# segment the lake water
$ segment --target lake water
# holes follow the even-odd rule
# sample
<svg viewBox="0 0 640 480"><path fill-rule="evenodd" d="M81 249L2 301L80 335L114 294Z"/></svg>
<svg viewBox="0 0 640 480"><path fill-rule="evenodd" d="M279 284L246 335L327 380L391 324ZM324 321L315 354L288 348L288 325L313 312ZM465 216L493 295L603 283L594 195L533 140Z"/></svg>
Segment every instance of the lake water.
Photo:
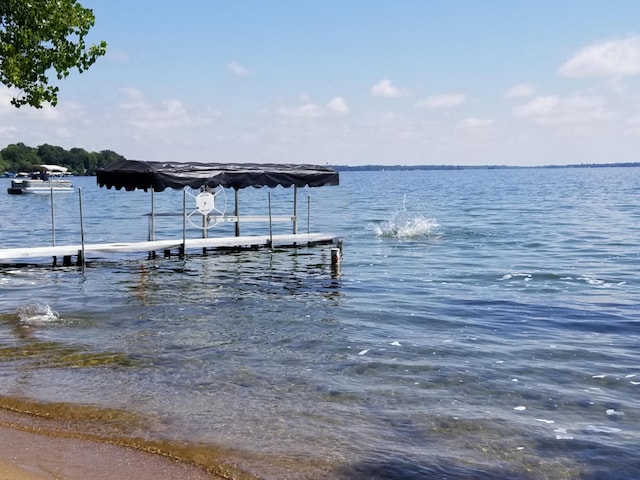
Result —
<svg viewBox="0 0 640 480"><path fill-rule="evenodd" d="M305 230L309 194L312 231L333 232L344 238L340 272L331 269L329 246L276 251L257 251L154 259L140 253L89 259L84 272L77 267L51 268L46 258L38 265L0 267L0 404L16 411L37 411L60 427L167 452L234 478L297 479L640 479L640 168L535 169L371 172L342 172L340 186L299 190L301 230ZM93 178L76 178L74 184L81 187L85 238L87 243L146 240L150 193L98 189ZM50 198L6 195L5 179L0 194L0 247L52 244ZM56 243L79 243L79 194L55 196ZM240 191L241 214L265 214L267 189ZM182 193L169 191L155 194L156 211L182 211ZM158 217L155 237L181 236L181 217ZM271 190L274 215L291 210L291 189ZM229 227L218 225L208 235L226 234ZM230 212L234 194L227 193Z"/></svg>

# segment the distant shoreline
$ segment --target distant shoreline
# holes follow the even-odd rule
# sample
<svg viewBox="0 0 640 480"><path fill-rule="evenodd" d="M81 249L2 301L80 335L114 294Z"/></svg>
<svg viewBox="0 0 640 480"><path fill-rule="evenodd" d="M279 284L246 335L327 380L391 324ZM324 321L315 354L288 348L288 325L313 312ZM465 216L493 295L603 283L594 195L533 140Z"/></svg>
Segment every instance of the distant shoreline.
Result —
<svg viewBox="0 0 640 480"><path fill-rule="evenodd" d="M640 162L621 162L619 163L593 163L554 165L540 165L530 166L508 165L428 165L424 164L418 165L377 165L373 164L361 165L326 165L341 172L352 171L440 171L463 170L493 170L516 169L538 169L547 168L551 169L576 168L611 168L640 167ZM95 174L71 174L74 176L95 176ZM0 173L0 178L11 178L4 174Z"/></svg>
<svg viewBox="0 0 640 480"><path fill-rule="evenodd" d="M437 170L480 170L485 169L489 170L504 169L526 169L549 168L595 168L640 167L640 162L624 162L626 163L582 164L550 165L530 166L492 165L353 165L330 165L338 171L396 171Z"/></svg>

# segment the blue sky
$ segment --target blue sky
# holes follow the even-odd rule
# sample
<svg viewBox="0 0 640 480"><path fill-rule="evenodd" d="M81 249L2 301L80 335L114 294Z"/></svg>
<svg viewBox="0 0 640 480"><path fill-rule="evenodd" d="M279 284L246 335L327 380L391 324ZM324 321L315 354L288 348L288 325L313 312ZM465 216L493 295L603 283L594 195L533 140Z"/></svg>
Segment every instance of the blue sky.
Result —
<svg viewBox="0 0 640 480"><path fill-rule="evenodd" d="M640 3L636 0L538 0L385 1L381 0L186 0L180 3L161 0L80 0L97 18L89 41L107 40L109 53L82 75L75 72L61 82L58 107L39 110L9 106L12 91L0 86L0 146L20 142L35 146L45 143L94 151L110 149L133 159L171 161L257 162L338 164L535 165L640 161Z"/></svg>

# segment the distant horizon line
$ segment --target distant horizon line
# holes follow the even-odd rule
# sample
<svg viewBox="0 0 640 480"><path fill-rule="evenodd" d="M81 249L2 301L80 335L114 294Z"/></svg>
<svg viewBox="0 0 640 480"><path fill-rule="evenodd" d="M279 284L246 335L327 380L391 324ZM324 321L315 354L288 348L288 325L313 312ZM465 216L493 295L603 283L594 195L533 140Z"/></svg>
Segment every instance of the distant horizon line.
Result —
<svg viewBox="0 0 640 480"><path fill-rule="evenodd" d="M375 171L390 170L394 171L407 170L459 170L498 169L524 169L547 168L600 168L633 167L640 167L640 162L614 162L612 163L583 163L579 164L545 165L526 166L518 165L428 165L424 164L418 165L379 165L375 164L357 165L327 165L339 171Z"/></svg>

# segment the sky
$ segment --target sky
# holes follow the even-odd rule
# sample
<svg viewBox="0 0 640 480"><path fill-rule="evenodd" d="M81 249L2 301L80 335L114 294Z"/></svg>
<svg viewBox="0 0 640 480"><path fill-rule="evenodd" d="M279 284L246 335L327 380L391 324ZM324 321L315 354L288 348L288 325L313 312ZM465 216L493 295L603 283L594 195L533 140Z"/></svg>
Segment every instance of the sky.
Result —
<svg viewBox="0 0 640 480"><path fill-rule="evenodd" d="M88 38L89 43L108 42L107 54L81 75L75 69L66 80L51 82L60 87L58 106L40 109L11 107L9 101L17 92L0 85L0 148L18 141L34 147L46 143L68 149L78 147L91 151L112 150L134 160L168 161L308 163L338 165L551 165L640 161L640 2L636 0L392 0L79 0L82 5L93 10L97 21Z"/></svg>

